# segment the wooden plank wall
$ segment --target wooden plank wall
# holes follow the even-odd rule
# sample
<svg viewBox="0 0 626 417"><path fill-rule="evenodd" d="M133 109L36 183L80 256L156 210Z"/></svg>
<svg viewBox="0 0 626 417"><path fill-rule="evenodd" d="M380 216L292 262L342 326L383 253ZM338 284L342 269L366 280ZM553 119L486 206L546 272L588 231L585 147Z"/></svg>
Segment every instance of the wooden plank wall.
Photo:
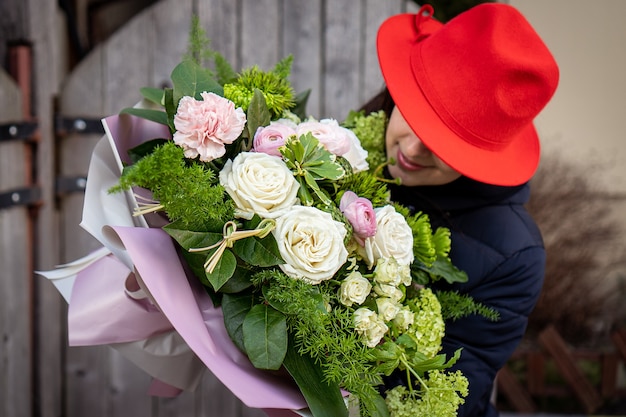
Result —
<svg viewBox="0 0 626 417"><path fill-rule="evenodd" d="M31 308L32 304L31 273L32 266L28 211L26 206L17 205L0 210L0 350L0 416L27 416L30 412L30 401L29 394L32 388L32 357ZM30 183L27 167L28 152L24 141L0 139L0 194L9 193L23 188ZM0 125L23 122L21 93L16 83L6 72L0 70Z"/></svg>
<svg viewBox="0 0 626 417"><path fill-rule="evenodd" d="M42 191L42 205L38 211L34 250L30 251L25 233L26 209L20 208L0 211L0 331L0 415L8 417L34 416L93 417L116 416L158 417L175 416L263 416L262 412L244 406L214 378L207 374L197 393L185 393L174 399L156 399L145 395L151 379L115 351L106 347L67 348L66 304L49 281L32 275L33 260L37 269L51 269L54 265L81 257L99 245L81 229L82 192L55 194L55 179L62 177L80 177L86 174L91 152L100 135L71 132L55 136L54 118L58 116L99 119L137 102L140 87L168 85L170 72L185 51L191 16L197 14L215 49L220 51L238 68L253 64L268 69L289 53L295 56L292 80L297 91L312 89L308 110L313 116L342 118L382 87L375 52L375 34L379 24L386 16L407 10L414 11L416 6L409 0L162 0L135 17L104 43L98 46L70 74L62 35L64 23L56 2L45 0L5 0L22 27L21 36L31 41L33 61L33 114L39 124L40 141L37 146L36 179ZM21 144L0 143L0 192L24 182ZM0 73L0 123L23 116L18 113L19 92L8 77Z"/></svg>

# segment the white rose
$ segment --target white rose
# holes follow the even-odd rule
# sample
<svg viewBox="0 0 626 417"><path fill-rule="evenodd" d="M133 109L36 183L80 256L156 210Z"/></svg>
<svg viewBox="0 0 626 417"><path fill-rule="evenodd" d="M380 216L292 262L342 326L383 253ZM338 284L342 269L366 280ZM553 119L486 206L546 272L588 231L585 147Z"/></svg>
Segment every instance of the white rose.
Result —
<svg viewBox="0 0 626 417"><path fill-rule="evenodd" d="M364 278L361 273L357 271L352 271L342 283L339 292L340 302L344 305L350 307L354 303L361 305L364 302L371 291L372 287L368 279Z"/></svg>
<svg viewBox="0 0 626 417"><path fill-rule="evenodd" d="M403 299L404 293L397 287L393 285L389 284L376 284L373 288L374 292L380 297L386 297L396 301L397 302Z"/></svg>
<svg viewBox="0 0 626 417"><path fill-rule="evenodd" d="M396 286L402 282L402 277L400 273L400 267L397 261L393 258L379 258L375 268L373 281L379 283L384 284L388 284Z"/></svg>
<svg viewBox="0 0 626 417"><path fill-rule="evenodd" d="M343 242L347 232L343 223L334 220L330 214L313 207L301 206L293 206L283 216L276 218L276 227L272 232L278 244L279 251L286 264L280 266L283 272L291 277L301 279L312 284L318 284L333 277L340 267L346 262L348 254Z"/></svg>
<svg viewBox="0 0 626 417"><path fill-rule="evenodd" d="M390 298L385 297L381 297L377 299L376 298L376 302L379 314L384 321L390 321L394 319L400 310L400 305L394 300Z"/></svg>
<svg viewBox="0 0 626 417"><path fill-rule="evenodd" d="M359 308L354 313L353 317L356 331L365 338L365 345L371 348L375 347L381 340L387 332L388 328L384 321L380 318L378 314L366 308Z"/></svg>
<svg viewBox="0 0 626 417"><path fill-rule="evenodd" d="M377 230L376 236L366 239L366 244L371 244L371 252L374 261L383 258L395 258L399 265L410 265L413 261L414 257L413 252L413 237L412 230L403 215L395 211L394 206L389 205L375 209L376 214Z"/></svg>
<svg viewBox="0 0 626 417"><path fill-rule="evenodd" d="M369 170L369 165L366 159L369 153L362 147L360 142L357 136L351 130L341 127L341 128L346 130L347 134L350 138L350 148L348 152L342 155L350 164L352 168L355 173Z"/></svg>
<svg viewBox="0 0 626 417"><path fill-rule="evenodd" d="M409 308L405 306L401 309L393 320L394 324L403 331L405 331L414 323L415 315Z"/></svg>
<svg viewBox="0 0 626 417"><path fill-rule="evenodd" d="M264 153L242 152L236 156L234 160L228 160L219 174L219 181L233 200L242 217L251 218L255 213L264 218L275 218L283 214L298 202L297 197L299 184L282 160Z"/></svg>

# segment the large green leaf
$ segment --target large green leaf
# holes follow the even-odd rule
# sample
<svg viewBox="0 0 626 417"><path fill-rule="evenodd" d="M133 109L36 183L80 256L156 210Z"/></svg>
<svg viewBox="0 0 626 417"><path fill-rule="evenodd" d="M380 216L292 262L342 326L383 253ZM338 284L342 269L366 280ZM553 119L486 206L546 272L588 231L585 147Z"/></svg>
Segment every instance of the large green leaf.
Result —
<svg viewBox="0 0 626 417"><path fill-rule="evenodd" d="M296 95L295 100L296 105L291 111L295 114L301 119L303 120L307 118L306 108L307 102L311 92L310 88Z"/></svg>
<svg viewBox="0 0 626 417"><path fill-rule="evenodd" d="M222 301L222 309L224 317L224 321L226 329L231 339L234 343L241 351L245 352L246 350L244 345L243 330L242 326L245 318L252 306L254 297L250 292L245 294L224 294Z"/></svg>
<svg viewBox="0 0 626 417"><path fill-rule="evenodd" d="M164 106L164 90L160 88L148 87L144 87L140 89L140 92L145 99L158 105Z"/></svg>
<svg viewBox="0 0 626 417"><path fill-rule="evenodd" d="M287 327L285 315L270 306L263 304L257 304L249 311L244 320L242 327L245 350L250 360L255 367L261 369L276 370L281 367L287 350Z"/></svg>
<svg viewBox="0 0 626 417"><path fill-rule="evenodd" d="M253 96L247 110L247 121L248 137L253 138L258 128L258 127L270 125L271 116L264 95L259 89L255 89Z"/></svg>
<svg viewBox="0 0 626 417"><path fill-rule="evenodd" d="M233 275L237 267L237 261L235 256L229 249L225 249L221 255L214 269L210 272L206 272L207 279L210 283L215 291L219 291Z"/></svg>
<svg viewBox="0 0 626 417"><path fill-rule="evenodd" d="M134 108L124 108L119 114L129 114L158 123L168 126L168 118L167 113L161 110L148 109Z"/></svg>
<svg viewBox="0 0 626 417"><path fill-rule="evenodd" d="M223 87L213 78L212 73L195 62L190 60L184 60L173 69L171 77L174 88L174 93L173 97L175 105L184 96L189 96L197 99L201 99L200 93L205 92L212 92L223 97Z"/></svg>
<svg viewBox="0 0 626 417"><path fill-rule="evenodd" d="M215 232L195 232L187 230L175 228L175 225L171 224L163 227L164 230L173 238L177 241L180 246L186 250L210 247L211 246L216 244L223 239L223 234Z"/></svg>
<svg viewBox="0 0 626 417"><path fill-rule="evenodd" d="M283 364L295 381L300 389L314 417L348 417L348 410L338 385L326 382L323 372L319 365L315 363L313 359L307 356L300 355L291 341L290 342L283 363Z"/></svg>
<svg viewBox="0 0 626 417"><path fill-rule="evenodd" d="M242 263L238 263L237 267L234 272L232 276L228 280L220 289L220 293L238 293L252 286L251 276L256 271L253 269L248 267Z"/></svg>
<svg viewBox="0 0 626 417"><path fill-rule="evenodd" d="M233 246L233 250L237 256L247 263L255 266L266 267L280 265L285 263L281 256L275 239L272 234L270 234L262 239L255 237L250 237L236 241Z"/></svg>

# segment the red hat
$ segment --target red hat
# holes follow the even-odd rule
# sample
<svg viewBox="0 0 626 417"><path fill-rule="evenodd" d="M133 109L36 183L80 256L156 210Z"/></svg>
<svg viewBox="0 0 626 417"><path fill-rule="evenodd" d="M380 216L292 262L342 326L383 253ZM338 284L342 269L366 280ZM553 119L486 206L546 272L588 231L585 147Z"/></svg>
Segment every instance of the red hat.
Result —
<svg viewBox="0 0 626 417"><path fill-rule="evenodd" d="M431 17L433 10L428 4L417 14L405 14L395 15L383 22L378 32L377 47L381 71L395 104L415 133L428 148L448 165L461 174L481 182L506 186L522 184L530 179L538 166L540 145L533 120L549 101L557 87L559 75L558 67L549 50L525 18L514 7L501 3L482 3L457 16L444 25Z"/></svg>

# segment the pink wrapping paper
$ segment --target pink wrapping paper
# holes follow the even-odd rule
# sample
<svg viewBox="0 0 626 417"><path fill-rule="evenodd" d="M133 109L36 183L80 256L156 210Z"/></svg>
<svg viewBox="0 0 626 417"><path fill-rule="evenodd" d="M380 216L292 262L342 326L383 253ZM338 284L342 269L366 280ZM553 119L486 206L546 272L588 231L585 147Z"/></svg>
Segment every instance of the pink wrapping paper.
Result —
<svg viewBox="0 0 626 417"><path fill-rule="evenodd" d="M290 379L256 369L231 341L224 326L221 310L213 307L209 297L198 282L188 280L178 257L174 244L169 236L162 229L148 228L113 227L123 245L135 263L136 270L155 303L190 347L216 377L249 407L258 408L300 409L306 407L306 403L296 386Z"/></svg>

